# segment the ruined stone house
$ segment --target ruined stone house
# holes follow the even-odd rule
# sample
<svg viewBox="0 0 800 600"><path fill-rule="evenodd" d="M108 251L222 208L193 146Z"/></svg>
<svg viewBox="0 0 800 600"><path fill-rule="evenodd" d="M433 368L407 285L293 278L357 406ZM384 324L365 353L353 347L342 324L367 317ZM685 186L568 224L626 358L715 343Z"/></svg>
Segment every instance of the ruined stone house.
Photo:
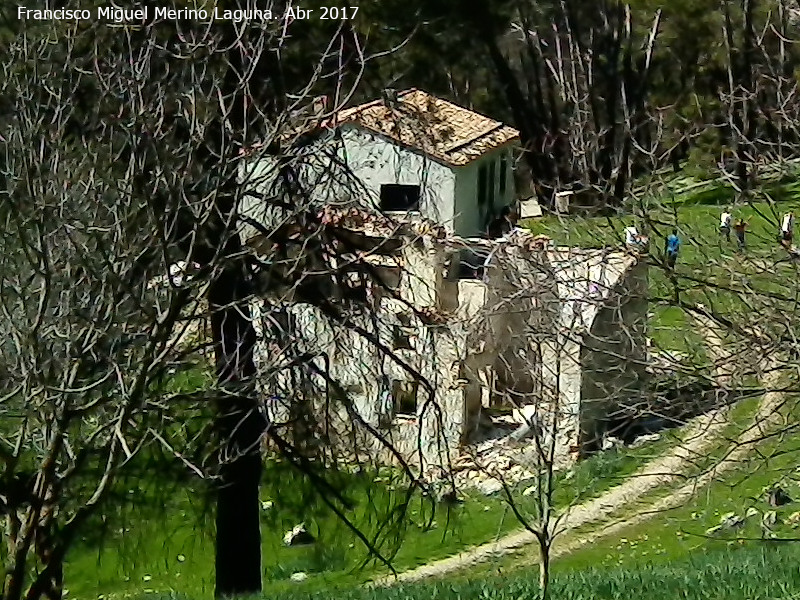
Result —
<svg viewBox="0 0 800 600"><path fill-rule="evenodd" d="M400 457L418 465L446 467L464 448L510 429L534 425L557 442L557 454L562 459L592 448L620 410L635 404L645 372L646 265L628 252L558 248L519 230L497 241L473 238L514 199L512 159L519 132L499 122L418 90L409 90L335 113L329 119L309 118L303 125L276 132L272 141L290 149L280 159L254 148L242 163L241 235L267 265L320 259L321 253L303 252L302 232L291 250L271 242L270 232L291 226L304 211L321 211L356 251L336 253L330 264L302 264L306 288L265 286L270 295L252 303L261 339L258 352L260 381L274 427L306 427L301 436L313 431L327 444L342 443L386 460ZM345 325L303 300L305 293L354 294ZM289 163L300 186L291 189L293 212L268 201ZM312 357L313 376L294 377L292 365L300 357ZM325 287L330 270L347 271L352 280Z"/></svg>
<svg viewBox="0 0 800 600"><path fill-rule="evenodd" d="M556 460L564 460L597 447L601 434L622 408L635 405L645 377L647 265L628 252L553 247L547 240L519 230L497 241L463 238L422 220L401 222L361 211L329 209L339 229L373 242L374 250L357 256L379 276L384 285L363 284L371 309L349 315L353 326L344 327L286 290L269 299L270 305L283 304L293 333L292 352L313 356L318 374L300 390L291 379L291 371L278 368L292 360L283 347L268 346L262 334L257 354L263 389L275 427L290 423L299 401L331 441L356 444L358 451L392 461L391 445L404 460L427 467L448 466L461 451L489 436L497 436L504 418L535 414L539 424L556 437ZM259 317L263 299L252 303L258 332L262 333L274 324ZM387 445L359 432L368 429L380 433Z"/></svg>

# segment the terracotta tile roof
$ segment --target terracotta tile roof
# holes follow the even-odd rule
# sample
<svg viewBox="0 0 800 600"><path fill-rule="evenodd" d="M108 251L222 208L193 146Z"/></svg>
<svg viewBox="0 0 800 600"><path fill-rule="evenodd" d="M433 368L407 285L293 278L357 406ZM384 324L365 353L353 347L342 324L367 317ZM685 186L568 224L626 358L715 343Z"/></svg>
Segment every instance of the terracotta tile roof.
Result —
<svg viewBox="0 0 800 600"><path fill-rule="evenodd" d="M456 166L466 165L489 151L518 139L519 134L517 130L502 123L417 89L411 89L397 94L397 103L393 106L387 105L382 99L341 111L335 117L335 125L353 124L383 135L404 145L419 150L444 163Z"/></svg>

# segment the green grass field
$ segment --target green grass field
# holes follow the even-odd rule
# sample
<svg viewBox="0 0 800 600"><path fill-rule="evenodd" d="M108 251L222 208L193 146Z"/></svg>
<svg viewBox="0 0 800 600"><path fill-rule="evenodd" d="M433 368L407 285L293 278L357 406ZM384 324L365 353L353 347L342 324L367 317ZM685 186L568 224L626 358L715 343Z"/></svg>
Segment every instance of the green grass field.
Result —
<svg viewBox="0 0 800 600"><path fill-rule="evenodd" d="M785 281L798 281L798 265L776 241L781 217L786 211L800 211L800 183L793 179L768 186L747 204L728 204L735 220L741 218L748 223L746 251L739 253L732 235L730 244L721 239L718 230L719 218L725 201L733 200L732 189L722 186L708 186L699 199L677 195L674 202L664 197L645 205L635 223L650 236L650 286L651 336L657 348L684 353L694 358L697 365L706 363L701 341L680 303L701 303L716 311L740 317L759 310L761 304L768 302L775 309L783 302L789 311L795 305L793 297L778 298L786 291ZM548 216L524 223L531 231L548 235L557 246L622 247L625 227L635 222L632 216L617 217ZM679 259L674 274L667 273L663 261L664 240L674 227L678 230L682 243Z"/></svg>
<svg viewBox="0 0 800 600"><path fill-rule="evenodd" d="M203 483L159 482L150 479L130 482L129 498L120 514L109 515L105 528L83 541L69 555L66 575L71 597L84 598L113 598L141 592L174 590L197 598L208 598L213 590L213 514ZM299 588L307 591L348 589L389 570L373 562L360 569L368 554L362 542L326 507L309 483L281 463L270 463L262 492L262 529L265 588L272 594ZM406 517L380 547L396 569L403 570L454 554L471 546L484 543L521 526L500 495L486 497L474 491L464 497L464 504L448 507L417 498L411 502ZM560 475L556 490L555 505L563 507L593 498L622 480L647 460L659 455L676 442L679 432L667 432L661 439L633 449L621 449L599 454L577 465L570 475ZM356 508L346 514L365 534L374 534L404 491L400 482L391 483L388 471L377 484L372 478L354 478L347 481L347 491ZM317 538L315 546L288 548L282 542L283 534L302 521ZM289 580L294 572L305 572L309 578L300 585Z"/></svg>
<svg viewBox="0 0 800 600"><path fill-rule="evenodd" d="M629 598L738 600L792 598L800 596L800 546L797 542L800 517L800 429L794 428L761 442L750 458L732 473L703 490L681 508L655 515L648 521L554 562L551 598L619 600ZM335 597L350 600L395 600L483 598L506 600L535 597L538 591L535 561L532 556L529 563L485 565L472 572L430 583L383 590L355 590ZM766 489L778 482L794 501L779 508L770 507L766 500ZM732 513L746 518L741 528L707 533ZM762 540L761 520L772 509L776 514L776 523L771 528L776 539ZM752 406L747 403L741 408L739 417L752 416ZM308 597L301 593L283 597L292 600ZM737 417L731 427L742 428L741 420Z"/></svg>
<svg viewBox="0 0 800 600"><path fill-rule="evenodd" d="M724 549L698 554L668 563L650 563L636 568L620 567L591 567L575 571L554 573L550 598L580 600L622 600L639 599L658 600L693 599L744 600L791 598L800 590L800 571L797 566L800 555L800 547L793 545L770 547L752 545L744 548ZM460 580L380 590L355 590L335 597L342 600L473 600L515 600L535 598L538 591L537 572L532 568L528 573L495 577L478 581ZM286 600L298 600L307 596L299 594L281 597ZM318 598L330 598L324 594Z"/></svg>
<svg viewBox="0 0 800 600"><path fill-rule="evenodd" d="M800 473L796 468L800 457L800 431L796 427L778 437L763 442L758 449L731 474L713 483L690 502L678 509L666 512L643 524L632 527L605 543L581 550L559 561L556 568L565 571L579 570L588 566L612 566L622 564L630 568L656 564L668 563L688 557L742 546L751 548L784 545L778 541L762 541L761 521L764 514L775 510L777 521L771 528L776 539L793 540L799 537L796 528L800 523ZM782 507L769 507L765 491L778 482L794 501ZM709 533L710 529L720 524L723 519L732 514L747 518L741 527Z"/></svg>
<svg viewBox="0 0 800 600"><path fill-rule="evenodd" d="M554 573L550 598L577 600L629 600L634 599L663 600L789 600L797 597L800 586L800 545L781 545L753 544L698 553L670 562L644 564L633 569L626 566L606 567L590 567L575 571ZM526 573L509 576L500 575L480 580L458 580L382 589L356 589L344 592L309 594L300 592L263 596L283 600L337 599L344 600L519 600L535 598L539 588L535 568ZM158 594L145 597L149 600L197 600L180 594Z"/></svg>

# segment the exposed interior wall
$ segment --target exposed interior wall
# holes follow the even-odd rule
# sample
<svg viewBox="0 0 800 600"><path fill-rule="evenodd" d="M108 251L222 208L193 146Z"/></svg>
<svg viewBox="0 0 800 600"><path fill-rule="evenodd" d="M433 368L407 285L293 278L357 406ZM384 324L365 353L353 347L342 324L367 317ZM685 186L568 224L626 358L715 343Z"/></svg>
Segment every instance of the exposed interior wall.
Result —
<svg viewBox="0 0 800 600"><path fill-rule="evenodd" d="M434 244L426 239L417 239L405 244L402 249L404 266L404 271L401 281L399 292L401 297L407 300L414 306L420 308L424 307L429 308L439 307L440 303L439 297L442 291L445 272L445 264L447 256L444 247L440 244Z"/></svg>
<svg viewBox="0 0 800 600"><path fill-rule="evenodd" d="M359 197L360 204L379 207L381 185L387 184L420 185L419 215L445 226L450 232L454 231L456 177L453 168L432 160L420 153L394 143L381 136L354 126L343 126L339 130L325 133L292 159L293 168L299 170L301 182L310 195L309 200L316 204L346 204ZM278 183L278 163L275 158L257 153L252 159L244 162L239 172L239 180L247 190L267 195ZM256 196L244 196L239 204L242 214L266 225L280 222L283 210L270 207ZM250 239L258 231L243 223L244 239Z"/></svg>
<svg viewBox="0 0 800 600"><path fill-rule="evenodd" d="M588 450L598 449L610 420L622 418L626 414L633 414L641 409L643 400L642 394L647 376L646 366L647 350L648 274L646 262L642 261L630 269L626 276L616 285L595 318L590 331L585 333L581 361L583 366L581 390L581 444Z"/></svg>
<svg viewBox="0 0 800 600"><path fill-rule="evenodd" d="M347 203L354 197L379 208L381 184L419 185L421 192L419 215L443 225L452 233L466 237L476 236L485 232L487 222L499 213L502 207L511 205L515 200L512 146L498 148L464 167L451 167L430 159L423 154L399 145L381 136L352 125L345 125L335 132L329 132L308 146L293 162L314 203ZM278 163L274 157L257 154L240 168L239 179L248 190L268 195L277 183ZM279 223L282 217L281 209L269 206L256 196L244 196L241 200L241 213L263 224ZM495 176L493 182L494 202L481 208L478 204L478 175L481 168L494 164ZM243 222L244 238L249 239L258 232ZM501 192L500 171L505 157L505 190Z"/></svg>
<svg viewBox="0 0 800 600"><path fill-rule="evenodd" d="M636 398L643 381L646 354L647 266L643 262L629 269L625 261L612 278L615 282L599 308L578 303L571 296L599 277L592 265L563 274L576 263L569 260L553 265L550 251L533 251L507 243L494 256L484 278L448 281L444 269L453 249L423 236L405 239L402 248L402 269L397 289L402 299L379 297L377 314L353 317L418 374L418 378L358 334L332 323L310 305L294 304L290 307L300 339L297 349L324 355L328 360L319 359L318 367L330 369L331 377L340 383L353 407L364 420L387 436L408 461L424 468L447 465L462 444L472 441L481 421L483 407L489 405L491 387L516 405L537 404L555 428L558 461L583 444L589 451L599 436L602 424L624 399ZM335 419L346 441L353 424L339 399L327 397L325 380L316 378L316 407L322 419ZM396 399L390 393L397 383L416 385L416 408L398 414ZM258 349L260 367L272 365L281 360L275 348L266 346L262 335ZM390 461L391 455L364 435L365 450ZM420 318L409 306L439 312L440 323ZM296 398L288 381L277 382L289 399ZM585 321L592 326L587 332L578 327ZM579 322L573 320L578 306Z"/></svg>
<svg viewBox="0 0 800 600"><path fill-rule="evenodd" d="M542 342L542 395L541 402L545 405L542 414L546 416L550 434L557 438L554 460L558 462L565 460L576 451L580 451L581 409L581 377L582 373L581 354L581 345L573 336L559 333Z"/></svg>
<svg viewBox="0 0 800 600"><path fill-rule="evenodd" d="M515 246L506 246L493 256L492 266L489 270L488 293L486 312L489 325L488 340L492 345L495 356L492 364L494 379L492 404L519 406L538 402L542 393L542 357L541 342L552 337L556 330L556 323L559 313L559 303L556 287L550 272L547 254L541 251L531 252Z"/></svg>
<svg viewBox="0 0 800 600"><path fill-rule="evenodd" d="M277 175L277 161L270 157L263 157L250 161L245 161L240 165L238 179L245 192L252 191L256 194L244 194L241 198L239 204L240 214L267 227L280 221L281 211L270 203L264 202L258 195L268 195L271 187L275 182ZM245 241L257 236L260 232L244 219L240 219L239 226L242 236Z"/></svg>

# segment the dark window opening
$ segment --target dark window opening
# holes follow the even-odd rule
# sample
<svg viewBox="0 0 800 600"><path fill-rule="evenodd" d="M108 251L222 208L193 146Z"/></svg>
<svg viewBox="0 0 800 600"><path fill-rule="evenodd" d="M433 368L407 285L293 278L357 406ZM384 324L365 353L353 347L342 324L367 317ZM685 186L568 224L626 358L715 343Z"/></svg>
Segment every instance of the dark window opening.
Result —
<svg viewBox="0 0 800 600"><path fill-rule="evenodd" d="M381 185L380 196L380 208L384 211L413 211L418 210L420 195L420 185L391 184Z"/></svg>
<svg viewBox="0 0 800 600"><path fill-rule="evenodd" d="M411 344L410 335L400 326L394 326L392 331L393 337L393 346L395 350L399 350L406 349L413 350L413 345Z"/></svg>
<svg viewBox="0 0 800 600"><path fill-rule="evenodd" d="M505 154L500 157L499 176L499 191L501 195L505 194L507 186L508 170L508 159Z"/></svg>
<svg viewBox="0 0 800 600"><path fill-rule="evenodd" d="M411 416L416 417L417 411L418 381L409 382L405 381L394 380L392 383L392 396L394 403L395 415Z"/></svg>
<svg viewBox="0 0 800 600"><path fill-rule="evenodd" d="M495 190L496 168L496 164L493 160L489 165L489 171L487 184L488 190L488 200L489 206L493 208L495 199Z"/></svg>
<svg viewBox="0 0 800 600"><path fill-rule="evenodd" d="M487 169L485 164L479 168L478 175L478 202L479 206L485 206L487 199L486 191L487 175Z"/></svg>

